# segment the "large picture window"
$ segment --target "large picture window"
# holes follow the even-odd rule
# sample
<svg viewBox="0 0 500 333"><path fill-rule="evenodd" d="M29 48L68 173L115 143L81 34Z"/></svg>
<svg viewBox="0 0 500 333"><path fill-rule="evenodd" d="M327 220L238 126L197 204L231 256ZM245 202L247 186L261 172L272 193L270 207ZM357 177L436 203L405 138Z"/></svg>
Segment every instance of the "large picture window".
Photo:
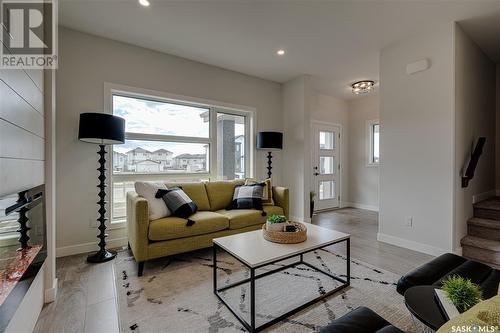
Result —
<svg viewBox="0 0 500 333"><path fill-rule="evenodd" d="M244 178L249 175L249 165L247 157L250 153L249 140L251 114L242 111L225 109L215 106L203 106L188 102L171 101L167 99L138 96L132 94L118 93L112 95L112 114L122 117L126 120L126 144L113 146L112 161L112 216L113 222L122 222L125 217L126 193L134 189L134 182L138 180L187 181L197 181L205 179L220 179L227 180Z"/></svg>

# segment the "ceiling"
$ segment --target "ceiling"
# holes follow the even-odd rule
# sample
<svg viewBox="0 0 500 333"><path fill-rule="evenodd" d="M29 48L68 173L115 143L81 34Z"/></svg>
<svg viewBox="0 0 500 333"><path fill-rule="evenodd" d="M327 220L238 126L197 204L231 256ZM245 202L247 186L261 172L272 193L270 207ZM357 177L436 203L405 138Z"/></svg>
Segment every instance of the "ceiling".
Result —
<svg viewBox="0 0 500 333"><path fill-rule="evenodd" d="M395 43L446 21L460 21L464 29L487 53L491 58L500 63L500 1L473 0L467 1L412 1L408 0L390 1L352 1L276 0L272 1L246 0L218 1L211 0L191 1L150 0L151 7L141 7L136 0L60 0L59 24L73 29L129 43L277 82L284 82L302 74L313 75L315 90L347 100L355 97L349 91L349 84L360 79L378 80L379 64L379 51L386 46ZM281 57L275 54L279 48L286 49L286 54Z"/></svg>

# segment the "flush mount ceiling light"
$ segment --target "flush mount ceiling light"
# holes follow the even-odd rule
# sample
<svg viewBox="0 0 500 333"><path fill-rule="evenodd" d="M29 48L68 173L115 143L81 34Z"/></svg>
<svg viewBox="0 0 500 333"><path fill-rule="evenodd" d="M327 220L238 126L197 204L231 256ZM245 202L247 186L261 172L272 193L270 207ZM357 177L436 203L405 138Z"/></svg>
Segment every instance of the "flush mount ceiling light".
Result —
<svg viewBox="0 0 500 333"><path fill-rule="evenodd" d="M282 56L286 54L284 53L286 53L284 49L280 49L276 51L277 55Z"/></svg>
<svg viewBox="0 0 500 333"><path fill-rule="evenodd" d="M147 0L138 0L139 4L145 7L146 7L150 6L150 2Z"/></svg>
<svg viewBox="0 0 500 333"><path fill-rule="evenodd" d="M359 81L354 83L351 85L352 91L355 95L367 93L373 91L375 82L371 80L362 80L364 81Z"/></svg>

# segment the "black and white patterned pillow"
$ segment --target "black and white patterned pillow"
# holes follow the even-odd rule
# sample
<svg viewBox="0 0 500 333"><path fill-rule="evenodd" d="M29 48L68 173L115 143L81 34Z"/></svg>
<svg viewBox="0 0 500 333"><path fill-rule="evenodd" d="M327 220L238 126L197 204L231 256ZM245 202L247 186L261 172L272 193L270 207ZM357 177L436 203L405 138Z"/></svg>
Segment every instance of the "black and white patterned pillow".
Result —
<svg viewBox="0 0 500 333"><path fill-rule="evenodd" d="M186 219L197 211L198 207L181 188L176 187L169 189L159 189L156 194L156 198L162 198L168 208L172 213L172 215L178 217Z"/></svg>
<svg viewBox="0 0 500 333"><path fill-rule="evenodd" d="M236 186L234 190L233 199L228 209L252 209L263 210L263 194L265 183L256 183L258 184L246 185L242 185Z"/></svg>

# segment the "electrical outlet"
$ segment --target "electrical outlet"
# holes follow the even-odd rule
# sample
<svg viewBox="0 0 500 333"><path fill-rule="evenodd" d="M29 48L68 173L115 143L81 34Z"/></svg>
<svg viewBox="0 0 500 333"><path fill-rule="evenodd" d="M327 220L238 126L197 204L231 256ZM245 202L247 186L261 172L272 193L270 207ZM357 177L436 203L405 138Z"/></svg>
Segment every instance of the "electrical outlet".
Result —
<svg viewBox="0 0 500 333"><path fill-rule="evenodd" d="M406 216L405 219L405 226L410 227L414 226L413 225L413 217L411 216Z"/></svg>

